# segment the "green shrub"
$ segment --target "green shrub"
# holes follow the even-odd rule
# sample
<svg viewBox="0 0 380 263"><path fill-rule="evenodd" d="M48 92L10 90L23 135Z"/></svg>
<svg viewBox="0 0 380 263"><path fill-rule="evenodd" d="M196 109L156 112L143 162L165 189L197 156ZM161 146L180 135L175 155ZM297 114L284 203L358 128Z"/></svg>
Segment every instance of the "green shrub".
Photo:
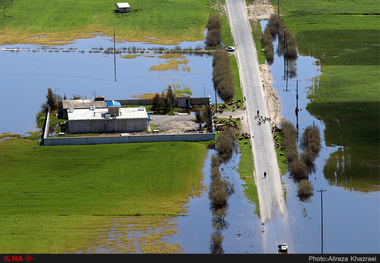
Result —
<svg viewBox="0 0 380 263"><path fill-rule="evenodd" d="M313 186L310 181L306 180L301 180L297 187L297 194L301 201L306 201L314 194L313 190Z"/></svg>
<svg viewBox="0 0 380 263"><path fill-rule="evenodd" d="M221 29L222 23L220 16L218 14L214 13L215 14L211 14L207 23L207 29L210 30L216 29L219 30Z"/></svg>
<svg viewBox="0 0 380 263"><path fill-rule="evenodd" d="M217 138L216 141L216 149L218 153L219 159L220 157L220 162L224 163L229 161L233 154L233 153L237 151L237 144L235 138L235 131L231 128L227 128L219 133Z"/></svg>
<svg viewBox="0 0 380 263"><path fill-rule="evenodd" d="M297 158L290 163L288 167L289 170L294 179L299 180L306 179L307 177L308 172L308 168L304 161L302 160Z"/></svg>
<svg viewBox="0 0 380 263"><path fill-rule="evenodd" d="M207 27L208 31L206 36L205 41L206 46L211 47L215 47L219 46L222 36L221 30L222 22L220 17L216 14L212 14L209 18L208 22L207 23Z"/></svg>

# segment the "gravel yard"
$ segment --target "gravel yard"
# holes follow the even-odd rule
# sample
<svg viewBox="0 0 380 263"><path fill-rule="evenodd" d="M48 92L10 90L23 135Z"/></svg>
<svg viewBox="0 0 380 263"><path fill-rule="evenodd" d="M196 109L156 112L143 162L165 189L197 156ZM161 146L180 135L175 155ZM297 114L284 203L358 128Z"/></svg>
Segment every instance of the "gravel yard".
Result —
<svg viewBox="0 0 380 263"><path fill-rule="evenodd" d="M160 130L160 133L170 134L187 133L197 133L198 125L194 122L195 116L194 114L186 114L180 113L177 115L151 115L150 120L150 124L156 125L158 130Z"/></svg>

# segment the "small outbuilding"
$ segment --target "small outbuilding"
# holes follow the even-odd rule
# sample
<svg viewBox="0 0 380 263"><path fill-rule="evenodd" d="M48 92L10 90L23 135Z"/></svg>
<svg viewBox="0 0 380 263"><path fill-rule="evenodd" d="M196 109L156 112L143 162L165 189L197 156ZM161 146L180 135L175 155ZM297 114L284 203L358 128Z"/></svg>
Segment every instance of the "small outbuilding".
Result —
<svg viewBox="0 0 380 263"><path fill-rule="evenodd" d="M129 3L125 2L127 3L116 3L117 9L118 12L121 13L126 13L131 11L130 8L130 7Z"/></svg>
<svg viewBox="0 0 380 263"><path fill-rule="evenodd" d="M108 102L107 101L106 105L108 109L108 113L112 116L119 116L119 110L121 107L121 106L120 102L112 100Z"/></svg>
<svg viewBox="0 0 380 263"><path fill-rule="evenodd" d="M190 108L191 104L190 103L190 96L178 96L177 99L177 107L180 108Z"/></svg>

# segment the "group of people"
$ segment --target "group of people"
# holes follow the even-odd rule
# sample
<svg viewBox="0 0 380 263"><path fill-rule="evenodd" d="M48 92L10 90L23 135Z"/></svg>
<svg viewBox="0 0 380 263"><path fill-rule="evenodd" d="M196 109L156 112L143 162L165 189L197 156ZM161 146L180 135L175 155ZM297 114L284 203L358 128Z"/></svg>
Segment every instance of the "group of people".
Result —
<svg viewBox="0 0 380 263"><path fill-rule="evenodd" d="M258 119L258 125L261 125L263 123L264 125L265 121L270 121L272 120L268 117L261 116L259 113L259 109L257 112L257 116L256 114L255 119L259 118Z"/></svg>

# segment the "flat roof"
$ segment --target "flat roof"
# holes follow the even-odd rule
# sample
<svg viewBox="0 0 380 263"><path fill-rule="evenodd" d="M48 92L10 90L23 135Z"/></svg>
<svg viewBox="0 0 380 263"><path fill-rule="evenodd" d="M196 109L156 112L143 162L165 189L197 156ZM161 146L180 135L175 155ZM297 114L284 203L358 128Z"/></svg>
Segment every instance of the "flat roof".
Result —
<svg viewBox="0 0 380 263"><path fill-rule="evenodd" d="M90 108L90 106L100 107L101 108L105 108L106 106L106 102L104 101L96 101L92 99L81 99L79 100L62 100L62 105L63 109L67 109L72 108L81 109Z"/></svg>
<svg viewBox="0 0 380 263"><path fill-rule="evenodd" d="M68 112L68 119L69 121L74 120L72 121L83 120L107 120L104 115L109 113L107 108L96 108L95 110L85 109L76 109L75 108L73 112ZM148 118L147 113L145 107L141 107L143 108L120 108L120 115L115 118L117 119L146 119ZM114 119L115 117L111 117L111 119Z"/></svg>
<svg viewBox="0 0 380 263"><path fill-rule="evenodd" d="M116 3L117 7L120 8L130 8L130 6L128 2L124 2L126 3Z"/></svg>

